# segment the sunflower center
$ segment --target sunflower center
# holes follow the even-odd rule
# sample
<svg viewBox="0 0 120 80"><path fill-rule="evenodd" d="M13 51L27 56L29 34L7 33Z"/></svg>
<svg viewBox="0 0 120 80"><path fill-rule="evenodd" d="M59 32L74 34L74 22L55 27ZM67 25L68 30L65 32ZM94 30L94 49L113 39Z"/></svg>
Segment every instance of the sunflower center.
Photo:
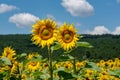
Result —
<svg viewBox="0 0 120 80"><path fill-rule="evenodd" d="M37 64L37 62L31 62L32 67L33 66L36 66Z"/></svg>
<svg viewBox="0 0 120 80"><path fill-rule="evenodd" d="M48 36L49 34L49 30L45 29L44 29L42 33L44 36Z"/></svg>
<svg viewBox="0 0 120 80"><path fill-rule="evenodd" d="M69 40L70 38L70 34L65 34L64 38L65 36L65 40Z"/></svg>
<svg viewBox="0 0 120 80"><path fill-rule="evenodd" d="M6 57L10 56L10 52L8 51L6 51Z"/></svg>
<svg viewBox="0 0 120 80"><path fill-rule="evenodd" d="M42 40L46 40L50 39L53 35L53 29L50 28L46 26L42 26L40 30L39 29L39 34Z"/></svg>
<svg viewBox="0 0 120 80"><path fill-rule="evenodd" d="M69 43L73 40L74 34L72 31L67 30L63 32L62 35L63 37L62 38L65 43Z"/></svg>

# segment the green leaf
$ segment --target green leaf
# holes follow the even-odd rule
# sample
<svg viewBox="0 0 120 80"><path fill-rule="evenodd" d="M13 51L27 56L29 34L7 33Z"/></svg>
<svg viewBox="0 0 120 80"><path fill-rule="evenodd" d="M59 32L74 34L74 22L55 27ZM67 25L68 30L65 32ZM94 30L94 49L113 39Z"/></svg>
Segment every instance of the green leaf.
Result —
<svg viewBox="0 0 120 80"><path fill-rule="evenodd" d="M70 60L74 59L74 57L70 55L68 55L69 59L72 59Z"/></svg>
<svg viewBox="0 0 120 80"><path fill-rule="evenodd" d="M31 60L26 60L24 61L23 62L23 66L24 66Z"/></svg>
<svg viewBox="0 0 120 80"><path fill-rule="evenodd" d="M64 71L59 71L58 73L59 77L63 77L64 79L63 80L73 79L74 78L71 73L68 73Z"/></svg>
<svg viewBox="0 0 120 80"><path fill-rule="evenodd" d="M89 48L92 48L94 46L90 45L90 43L86 42L85 42L77 42L77 46Z"/></svg>
<svg viewBox="0 0 120 80"><path fill-rule="evenodd" d="M33 72L33 76L38 77L36 76L42 75L42 72L38 71L34 71L36 72Z"/></svg>
<svg viewBox="0 0 120 80"><path fill-rule="evenodd" d="M28 55L25 53L21 53L23 54L17 55L17 60L21 62L25 60L25 57Z"/></svg>
<svg viewBox="0 0 120 80"><path fill-rule="evenodd" d="M39 58L33 58L29 60L31 61L35 61L42 62L42 59L38 57Z"/></svg>
<svg viewBox="0 0 120 80"><path fill-rule="evenodd" d="M61 67L57 69L52 72L57 73L60 71L64 71L66 69L63 67Z"/></svg>
<svg viewBox="0 0 120 80"><path fill-rule="evenodd" d="M80 35L79 37L80 39L84 37Z"/></svg>
<svg viewBox="0 0 120 80"><path fill-rule="evenodd" d="M108 71L109 74L117 77L120 78L120 69L117 69L113 71L109 70Z"/></svg>
<svg viewBox="0 0 120 80"><path fill-rule="evenodd" d="M8 65L12 65L11 61L7 58L0 58L1 62L2 60L4 64Z"/></svg>
<svg viewBox="0 0 120 80"><path fill-rule="evenodd" d="M21 79L17 79L14 77L10 77L10 80L19 80Z"/></svg>
<svg viewBox="0 0 120 80"><path fill-rule="evenodd" d="M4 64L3 63L3 62L0 57L0 65Z"/></svg>
<svg viewBox="0 0 120 80"><path fill-rule="evenodd" d="M39 76L44 80L50 78L50 75L48 74L44 74Z"/></svg>
<svg viewBox="0 0 120 80"><path fill-rule="evenodd" d="M68 54L72 52L74 50L72 49L69 50L64 52L64 54Z"/></svg>
<svg viewBox="0 0 120 80"><path fill-rule="evenodd" d="M60 44L58 44L60 43L56 44L50 48L53 50L57 50L61 48Z"/></svg>
<svg viewBox="0 0 120 80"><path fill-rule="evenodd" d="M58 60L59 61L63 61L70 60L74 59L74 57L68 54L64 55L61 55Z"/></svg>
<svg viewBox="0 0 120 80"><path fill-rule="evenodd" d="M2 73L4 72L0 72L0 80L3 80L3 76L4 77L6 76Z"/></svg>
<svg viewBox="0 0 120 80"><path fill-rule="evenodd" d="M120 75L120 68L115 70L114 71L114 72Z"/></svg>
<svg viewBox="0 0 120 80"><path fill-rule="evenodd" d="M22 57L26 57L28 55L25 53L23 53L19 56Z"/></svg>
<svg viewBox="0 0 120 80"><path fill-rule="evenodd" d="M100 72L101 72L101 69L95 64L97 63L87 61L85 67L86 68L93 69L91 70L96 70Z"/></svg>

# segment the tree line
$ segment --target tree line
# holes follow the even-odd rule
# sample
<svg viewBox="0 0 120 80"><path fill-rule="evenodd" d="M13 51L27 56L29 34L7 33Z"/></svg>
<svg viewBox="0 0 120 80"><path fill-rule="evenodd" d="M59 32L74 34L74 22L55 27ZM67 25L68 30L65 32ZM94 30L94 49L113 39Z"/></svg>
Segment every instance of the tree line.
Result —
<svg viewBox="0 0 120 80"><path fill-rule="evenodd" d="M101 35L94 35L82 34L83 38L82 38L78 41L85 41L90 43L90 44L94 47L90 49L82 47L78 47L73 54L70 55L73 55L74 54L81 60L85 59L96 60L104 59L104 60L116 58L120 58L120 35L113 35L109 34ZM47 48L42 49L42 48L37 46L33 44L32 43L31 38L31 34L16 34L12 35L0 35L0 54L2 53L5 47L10 46L14 49L15 49L17 54L26 53L38 52L39 53L44 57L47 57L48 53L47 55ZM59 50L54 53L53 54L53 58L56 59L58 58L61 53L62 55L64 51L61 49Z"/></svg>

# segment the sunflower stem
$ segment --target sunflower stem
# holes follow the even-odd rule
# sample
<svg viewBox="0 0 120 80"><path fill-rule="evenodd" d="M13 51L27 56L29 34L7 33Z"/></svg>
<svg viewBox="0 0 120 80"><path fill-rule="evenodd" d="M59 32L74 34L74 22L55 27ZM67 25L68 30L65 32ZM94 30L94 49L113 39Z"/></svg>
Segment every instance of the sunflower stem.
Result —
<svg viewBox="0 0 120 80"><path fill-rule="evenodd" d="M49 63L50 75L50 80L53 80L53 74L52 61L52 55L51 50L48 46L48 51L49 59Z"/></svg>
<svg viewBox="0 0 120 80"><path fill-rule="evenodd" d="M75 75L76 73L76 59L74 57L73 61L74 73Z"/></svg>
<svg viewBox="0 0 120 80"><path fill-rule="evenodd" d="M76 55L74 54L73 64L74 72L75 76L77 74L76 69ZM75 80L77 80L76 77Z"/></svg>

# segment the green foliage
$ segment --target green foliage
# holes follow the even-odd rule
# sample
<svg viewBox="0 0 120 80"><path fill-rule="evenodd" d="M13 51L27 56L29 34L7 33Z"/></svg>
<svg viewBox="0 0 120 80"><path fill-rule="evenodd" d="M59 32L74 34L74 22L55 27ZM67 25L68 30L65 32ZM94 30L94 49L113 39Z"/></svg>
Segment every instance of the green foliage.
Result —
<svg viewBox="0 0 120 80"><path fill-rule="evenodd" d="M58 73L59 77L63 78L63 80L73 79L74 78L71 73L70 73L63 71L59 71Z"/></svg>
<svg viewBox="0 0 120 80"><path fill-rule="evenodd" d="M112 71L108 70L108 72L109 74L117 77L120 78L120 69L117 69Z"/></svg>
<svg viewBox="0 0 120 80"><path fill-rule="evenodd" d="M58 60L58 61L62 61L73 60L74 58L74 57L68 54L63 54L65 55L61 55Z"/></svg>
<svg viewBox="0 0 120 80"><path fill-rule="evenodd" d="M0 64L11 65L12 65L10 60L7 58L0 58L0 62L3 62L1 63Z"/></svg>
<svg viewBox="0 0 120 80"><path fill-rule="evenodd" d="M95 64L97 63L87 61L86 64L85 68L86 68L98 71L99 72L103 71Z"/></svg>
<svg viewBox="0 0 120 80"><path fill-rule="evenodd" d="M85 47L88 48L92 48L94 46L90 45L90 43L86 42L77 42L77 46Z"/></svg>
<svg viewBox="0 0 120 80"><path fill-rule="evenodd" d="M75 53L74 53L77 57L77 58L81 60L83 59L87 59L91 60L93 59L97 61L98 60L102 59L106 60L116 58L116 57L120 58L120 44L119 46L120 42L120 35L82 35L83 37L81 38L80 36L80 42L87 42L91 44L91 45L95 47L88 49L90 48L83 47L82 45L80 46L76 49L75 48ZM9 46L13 47L16 51L17 54L25 53L38 52L44 57L48 57L47 50L47 48L41 49L42 48L37 46L33 44L32 45L31 36L30 34L17 34L15 35L0 35L0 54L2 54L4 47ZM60 48L59 44L58 44L52 49L56 50L53 52L53 58L55 59L59 59L57 58L61 56L60 55L64 53L63 49ZM86 43L86 45L90 45L88 44ZM79 43L81 44L83 43Z"/></svg>

